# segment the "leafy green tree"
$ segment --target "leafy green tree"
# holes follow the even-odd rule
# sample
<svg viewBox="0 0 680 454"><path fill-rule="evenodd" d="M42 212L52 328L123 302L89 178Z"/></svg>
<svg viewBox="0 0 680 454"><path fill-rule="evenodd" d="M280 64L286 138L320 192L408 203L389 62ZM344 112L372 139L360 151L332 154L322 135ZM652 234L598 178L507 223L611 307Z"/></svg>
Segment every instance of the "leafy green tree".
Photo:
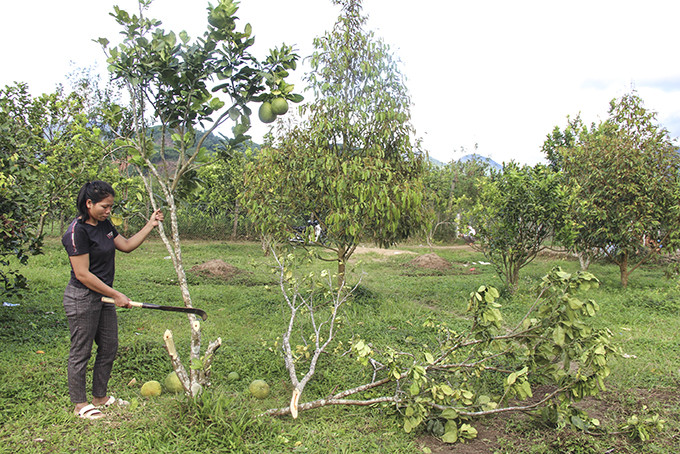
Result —
<svg viewBox="0 0 680 454"><path fill-rule="evenodd" d="M12 219L20 216L20 205L25 205L29 212L25 214L30 217L30 229L23 229L22 234L30 230L38 242L42 236L46 218L61 215L63 211L73 212L72 196L84 182L102 174L102 169L109 165L103 158L110 153L109 143L102 139L101 129L94 125L94 117L88 113L85 105L87 100L78 92L65 93L63 87L58 86L55 92L33 98L24 83L2 90L3 123L6 129L3 135L4 166L14 182L14 188L6 191L14 191L5 205L6 212L13 212Z"/></svg>
<svg viewBox="0 0 680 454"><path fill-rule="evenodd" d="M468 212L477 201L482 180L488 177L490 170L488 164L480 160L472 159L467 161L453 161L443 166L429 165L425 173L424 181L427 199L425 203L431 207L432 222L428 224L430 228L426 233L428 244L432 243L439 230L450 232L452 227L454 237L459 235L460 223L464 213Z"/></svg>
<svg viewBox="0 0 680 454"><path fill-rule="evenodd" d="M302 117L299 123L291 125L279 124L276 143L261 151L257 161L248 171L243 201L264 233L284 242L295 234L295 226L305 225L308 219L317 220L328 236L324 244L312 236L312 242L326 249L320 258L338 263L338 280L344 279L345 265L361 240L372 241L387 247L419 230L425 220L423 202L423 183L424 155L412 140L413 129L410 123L410 100L400 72L386 45L364 29L366 21L360 0L336 0L343 10L333 29L314 41L315 50L310 59L311 69L307 79L315 96L314 101L301 107Z"/></svg>
<svg viewBox="0 0 680 454"><path fill-rule="evenodd" d="M573 186L568 180L567 174L563 171L564 163L564 151L581 145L588 135L597 133L597 127L594 123L588 129L579 116L573 118L567 117L567 125L562 131L558 125L553 130L546 138L542 147L542 151L546 154L551 169L559 174L567 186ZM581 236L578 228L572 231L573 236L572 240L565 245L578 256L582 271L587 270L590 264L594 259L601 258L602 254L599 248L589 245L585 242L585 238ZM584 203L574 198L572 206L570 204L570 212L575 216L575 212Z"/></svg>
<svg viewBox="0 0 680 454"><path fill-rule="evenodd" d="M569 199L568 194L557 175L544 165L526 166L521 167L516 163L512 162L504 165L501 172L493 174L490 180L482 185L479 201L470 214L470 224L475 228L477 240L474 244L492 263L500 277L512 293L517 289L520 270L534 260L540 251L546 247L549 240L556 238L568 238L571 226L567 213Z"/></svg>
<svg viewBox="0 0 680 454"><path fill-rule="evenodd" d="M584 135L588 133L588 129L581 119L579 114L575 119L567 118L567 126L562 130L556 125L550 135L547 135L543 145L542 150L548 160L553 171L558 172L562 171L563 167L563 161L562 150L574 147ZM592 124L591 129L596 127Z"/></svg>
<svg viewBox="0 0 680 454"><path fill-rule="evenodd" d="M192 194L187 202L193 212L200 211L203 219L210 219L214 229L218 230L231 231L230 235L233 240L239 235L239 224L241 220L241 206L239 202L239 197L244 190L243 183L243 176L247 163L253 160L255 152L249 146L245 147L242 143L238 148L221 151L222 159L217 159L198 169L197 177L199 182L199 188ZM229 220L231 224L227 225Z"/></svg>
<svg viewBox="0 0 680 454"><path fill-rule="evenodd" d="M32 102L30 119L32 128L38 133L38 140L35 144L34 152L38 162L37 169L42 189L40 204L41 209L37 233L41 236L44 226L44 222L48 216L65 211L71 211L74 204L72 198L66 195L74 195L82 184L97 177L102 178L102 170L111 163L104 159L111 154L111 143L103 138L101 129L92 124L93 118L87 114L85 107L86 100L76 92L65 94L63 88L59 87L54 93L41 95Z"/></svg>
<svg viewBox="0 0 680 454"><path fill-rule="evenodd" d="M577 192L577 203L573 207L574 218L578 227L577 244L580 249L599 248L620 268L621 285L627 286L630 274L656 254L676 250L680 237L680 206L678 202L680 195L680 156L666 129L655 123L656 114L644 107L642 99L634 92L611 101L608 119L597 127L582 133L574 143L561 149L565 176Z"/></svg>
<svg viewBox="0 0 680 454"><path fill-rule="evenodd" d="M38 161L33 149L40 141L40 133L32 127L30 119L32 99L25 84L19 84L0 89L0 286L0 294L16 294L27 286L26 278L17 270L15 259L21 264L26 264L29 256L40 252L42 237L36 233L40 212L39 201L42 183L39 179L37 169Z"/></svg>
<svg viewBox="0 0 680 454"><path fill-rule="evenodd" d="M172 239L168 238L164 227L159 225L159 232L174 265L185 306L191 307L192 303L183 263L177 216L177 198L186 192L197 169L205 160L206 153L205 142L215 129L226 122L234 122L232 145L245 141L250 124L251 109L246 105L253 101L264 101L276 97L285 97L292 101L299 101L301 96L292 94L293 87L285 82L289 70L295 69L297 57L288 46L273 50L262 63L249 52L254 42L251 25L247 24L242 31L236 27L238 4L229 0L220 0L217 6L208 6L208 26L202 37L194 41L183 31L178 34L162 30L160 21L147 18L144 14L151 0L139 0L140 13L132 15L116 6L112 15L123 28L123 42L112 48L106 38L98 39L108 56L109 69L115 79L123 82L129 92L130 106L127 110L113 107L107 115L113 130L119 133L117 144L125 150L122 157L136 170L143 181L154 210L160 201L167 207ZM165 333L166 344L178 376L187 394L195 396L203 385L209 383L208 376L214 351L220 346L221 340L210 343L201 358L200 323L191 315L191 369L188 374L176 354L171 332ZM157 151L149 130L151 125L160 125L162 139L169 135L171 143L162 140ZM172 148L177 154L176 160L168 160L167 151ZM226 95L228 102L210 94L211 90ZM132 121L127 125L125 112L132 112ZM210 124L200 133L198 127ZM160 159L153 159L157 152Z"/></svg>

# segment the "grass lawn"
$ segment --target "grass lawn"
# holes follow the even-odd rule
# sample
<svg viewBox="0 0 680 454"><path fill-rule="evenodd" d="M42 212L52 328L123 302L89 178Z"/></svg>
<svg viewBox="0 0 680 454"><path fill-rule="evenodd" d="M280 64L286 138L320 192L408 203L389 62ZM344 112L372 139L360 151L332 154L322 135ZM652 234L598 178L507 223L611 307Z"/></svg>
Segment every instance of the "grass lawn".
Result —
<svg viewBox="0 0 680 454"><path fill-rule="evenodd" d="M659 414L666 422L664 431L642 445L622 435L595 436L567 430L552 430L521 414L486 419L474 422L480 433L475 441L447 446L421 429L406 435L400 417L392 406L354 407L326 407L300 413L299 419L256 417L262 410L288 405L291 388L282 357L275 345L289 321L275 277L271 272L272 258L264 256L259 244L186 241L182 247L194 305L209 313L202 325L203 345L219 337L223 340L212 367L212 386L193 402L182 395L166 393L156 398L144 398L139 393L141 384L152 379L162 382L172 369L161 339L165 329L172 329L181 357L188 358L189 324L182 314L135 308L118 310L120 345L109 392L132 403L130 407L107 411L106 419L90 422L73 418L66 385L66 365L69 343L61 296L69 277L68 259L57 238L49 238L43 255L31 258L23 272L31 286L30 291L0 307L0 453L63 452L271 453L288 452L331 453L520 453L680 453L680 286L678 280L664 278L664 264L650 264L632 274L628 289L621 289L617 267L604 263L593 263L590 270L602 283L588 294L601 308L593 324L611 329L625 356L614 360L606 392L581 404L613 433L631 415ZM364 275L354 302L344 308L342 327L337 336L338 353L323 356L300 402L316 399L370 381L372 370L367 370L339 349L355 334L377 345L404 345L427 334L422 325L429 317L454 324L465 322L468 295L481 284L502 287L491 266L478 263L485 258L465 246L429 248L412 244L388 250L361 248L348 265ZM163 243L151 239L130 255L117 254L116 287L134 300L167 305L183 305L179 288ZM523 270L520 291L514 296L501 294L502 313L509 324L521 316L532 300L531 288L556 264L571 272L578 270L578 261L546 254ZM188 271L193 267L218 258L239 270L228 279ZM432 253L453 265L448 269L407 266L413 259ZM265 379L272 389L268 398L259 401L248 394L248 384L255 379ZM235 370L241 378L229 382L227 375ZM305 344L300 335L293 341Z"/></svg>

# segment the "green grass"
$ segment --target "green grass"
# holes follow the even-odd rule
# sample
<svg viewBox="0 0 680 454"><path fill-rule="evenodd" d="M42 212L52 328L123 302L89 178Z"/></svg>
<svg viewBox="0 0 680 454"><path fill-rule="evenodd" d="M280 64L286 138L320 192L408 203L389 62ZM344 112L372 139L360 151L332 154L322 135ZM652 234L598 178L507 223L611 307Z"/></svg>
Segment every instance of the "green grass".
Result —
<svg viewBox="0 0 680 454"><path fill-rule="evenodd" d="M28 452L178 452L187 453L220 452L404 453L423 452L423 432L404 434L399 417L391 407L354 408L328 407L301 413L299 419L256 417L265 409L287 406L291 389L283 360L272 346L285 329L288 315L271 269L273 258L263 256L260 244L188 241L182 246L186 269L216 258L246 271L229 282L188 273L194 306L206 310L209 319L201 325L204 345L220 336L224 340L213 365L213 386L194 402L181 395L164 394L152 400L139 395L139 384L149 380L162 381L172 369L161 340L164 330L172 329L181 357L188 357L189 325L181 314L139 309L119 309L120 348L110 384L110 392L133 403L132 407L115 411L103 421L87 422L72 417L65 379L69 337L61 300L69 274L68 260L57 238L47 240L44 255L33 257L23 270L32 288L22 298L9 301L20 306L0 307L0 453ZM641 412L645 401L667 420L667 430L649 443L640 446L619 437L596 437L551 431L526 419L488 420L483 424L508 425L494 448L497 452L603 452L615 445L619 452L672 452L679 439L677 388L680 381L680 289L677 280L665 280L663 265L649 265L632 274L628 289L621 289L617 267L597 262L589 270L601 280L602 286L588 295L602 307L594 325L610 329L627 357L614 360L604 397L616 403L611 416L612 431L631 414ZM433 335L421 325L431 317L453 326L466 327L467 296L481 284L502 286L491 266L474 264L484 257L467 249L435 249L435 253L453 263L453 269L444 271L416 269L406 266L415 256L431 252L428 248L411 244L399 248L413 254L363 254L352 259L349 267L365 274L353 302L344 308L344 323L336 338L345 346L354 333L377 345L389 345L406 349ZM135 300L168 305L183 304L174 271L163 244L153 239L131 254L117 255L116 287ZM330 354L322 356L316 374L304 390L303 402L370 381L371 373L350 357ZM519 293L502 295L503 313L509 324L520 318L533 300L531 289L555 264L576 272L578 261L542 257L523 270ZM263 378L271 385L271 396L261 401L249 397L247 386L252 379ZM644 397L661 392L676 397L659 403ZM230 383L225 377L236 370L242 378ZM138 384L127 386L133 378ZM292 341L303 342L299 335Z"/></svg>

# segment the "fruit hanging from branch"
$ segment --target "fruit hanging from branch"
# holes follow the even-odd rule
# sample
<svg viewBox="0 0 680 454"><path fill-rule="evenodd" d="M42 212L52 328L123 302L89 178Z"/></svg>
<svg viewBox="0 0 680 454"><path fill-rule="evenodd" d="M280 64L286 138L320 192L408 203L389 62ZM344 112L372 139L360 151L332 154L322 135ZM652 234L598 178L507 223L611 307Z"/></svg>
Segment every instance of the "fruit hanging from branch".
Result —
<svg viewBox="0 0 680 454"><path fill-rule="evenodd" d="M281 97L276 97L271 102L271 108L272 112L276 115L281 115L285 114L288 110L288 103L285 98Z"/></svg>
<svg viewBox="0 0 680 454"><path fill-rule="evenodd" d="M276 120L277 116L272 110L272 105L269 101L264 101L261 105L258 112L259 119L264 123L271 123Z"/></svg>

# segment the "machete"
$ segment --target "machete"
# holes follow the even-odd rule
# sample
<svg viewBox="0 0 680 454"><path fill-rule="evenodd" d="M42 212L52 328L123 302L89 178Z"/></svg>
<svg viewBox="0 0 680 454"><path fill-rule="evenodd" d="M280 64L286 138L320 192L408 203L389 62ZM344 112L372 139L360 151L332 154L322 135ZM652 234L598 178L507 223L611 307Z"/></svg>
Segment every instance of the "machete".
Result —
<svg viewBox="0 0 680 454"><path fill-rule="evenodd" d="M160 310L165 311L170 311L187 313L191 313L200 316L204 321L208 318L206 312L200 309L184 307L167 306L131 301L129 303L134 307L139 307L143 308ZM107 297L102 297L102 301L106 303L114 303L114 299Z"/></svg>

